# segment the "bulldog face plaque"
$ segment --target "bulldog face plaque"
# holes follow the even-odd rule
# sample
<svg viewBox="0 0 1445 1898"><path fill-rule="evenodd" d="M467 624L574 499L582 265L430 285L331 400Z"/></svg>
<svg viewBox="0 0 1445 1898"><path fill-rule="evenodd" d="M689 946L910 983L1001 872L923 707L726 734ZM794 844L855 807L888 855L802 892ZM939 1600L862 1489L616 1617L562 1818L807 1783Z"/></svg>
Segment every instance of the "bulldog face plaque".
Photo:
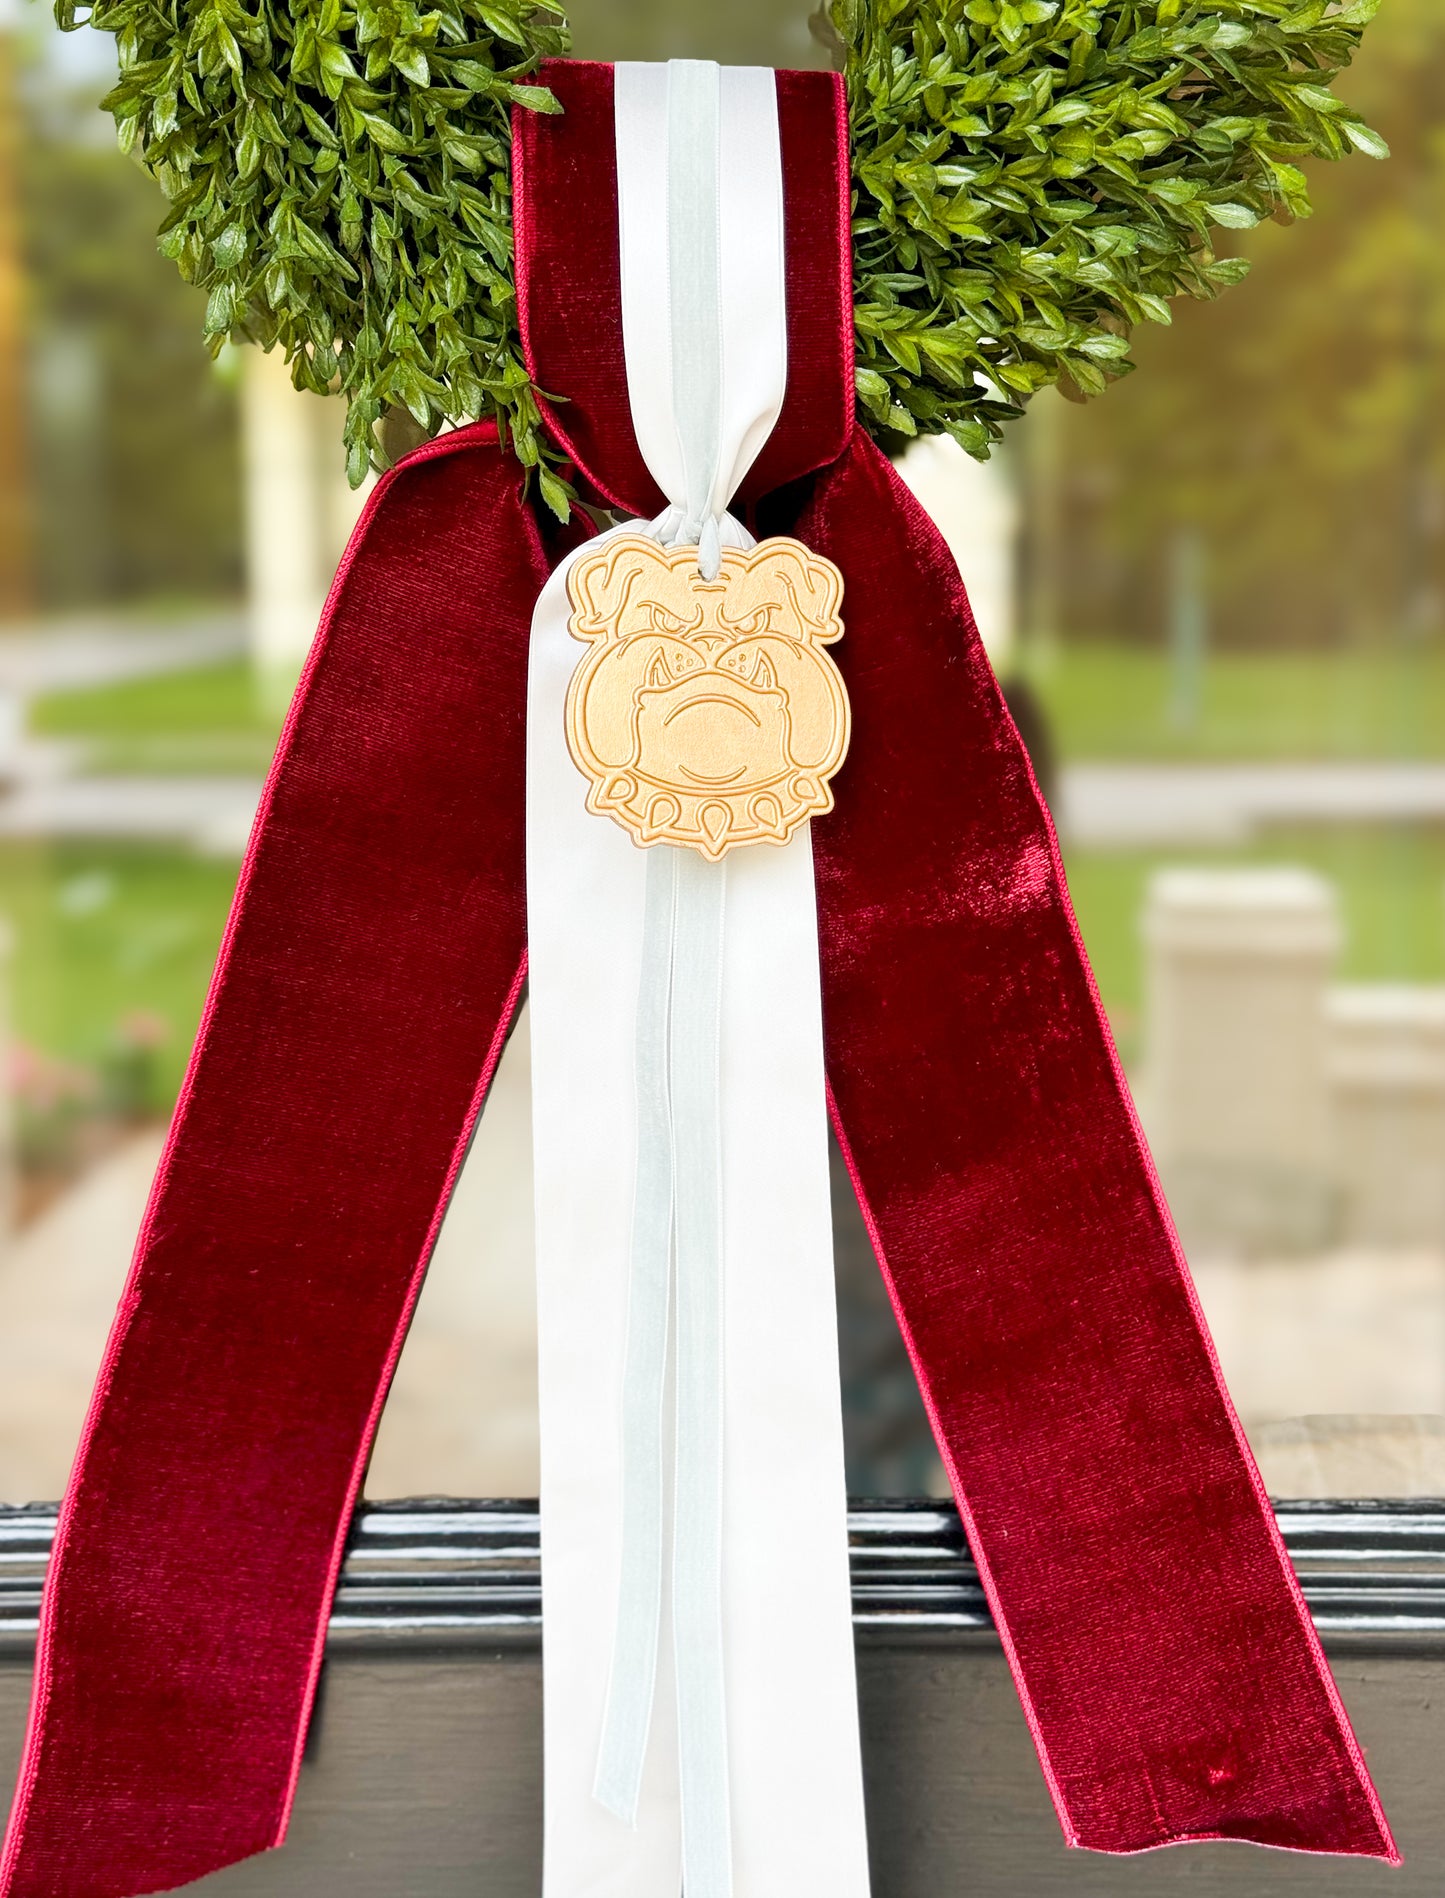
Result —
<svg viewBox="0 0 1445 1898"><path fill-rule="evenodd" d="M621 536L578 558L569 573L570 631L590 647L571 680L566 707L568 751L588 782L587 808L616 818L641 846L663 843L692 848L715 861L740 844L783 843L809 816L832 807L831 779L847 754L851 716L842 677L824 648L841 636L842 578L836 567L791 538L770 538L748 552L725 550L716 580L701 577L695 547L665 548L643 536Z"/></svg>

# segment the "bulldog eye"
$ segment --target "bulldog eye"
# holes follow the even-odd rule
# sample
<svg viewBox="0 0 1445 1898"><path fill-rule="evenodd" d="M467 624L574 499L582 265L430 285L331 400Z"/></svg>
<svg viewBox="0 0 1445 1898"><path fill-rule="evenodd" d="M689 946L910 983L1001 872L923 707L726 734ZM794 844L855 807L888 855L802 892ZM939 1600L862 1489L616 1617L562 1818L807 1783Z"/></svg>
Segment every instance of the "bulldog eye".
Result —
<svg viewBox="0 0 1445 1898"><path fill-rule="evenodd" d="M775 608L768 604L740 620L725 619L724 622L732 633L739 638L749 638L769 631Z"/></svg>
<svg viewBox="0 0 1445 1898"><path fill-rule="evenodd" d="M652 630L675 636L682 634L689 630L690 622L675 614L656 602L648 602Z"/></svg>

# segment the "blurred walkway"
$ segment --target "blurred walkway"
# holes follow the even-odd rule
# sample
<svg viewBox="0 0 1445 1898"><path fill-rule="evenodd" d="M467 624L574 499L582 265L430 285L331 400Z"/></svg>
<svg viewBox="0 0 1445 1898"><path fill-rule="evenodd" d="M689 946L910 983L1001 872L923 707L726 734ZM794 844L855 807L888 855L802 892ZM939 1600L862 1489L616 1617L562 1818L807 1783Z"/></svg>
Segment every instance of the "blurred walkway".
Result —
<svg viewBox="0 0 1445 1898"><path fill-rule="evenodd" d="M1237 1408L1248 1422L1262 1425L1319 1414L1373 1416L1388 1414L1445 1414L1445 1256L1430 1248L1354 1247L1312 1256L1273 1259L1194 1256L1192 1274Z"/></svg>
<svg viewBox="0 0 1445 1898"><path fill-rule="evenodd" d="M0 625L0 692L26 698L49 691L78 689L207 665L238 656L246 649L246 622L240 609L148 621L124 615L96 613L29 625Z"/></svg>
<svg viewBox="0 0 1445 1898"><path fill-rule="evenodd" d="M0 1502L54 1501L63 1492L162 1144L161 1131L148 1130L111 1155L21 1233L0 1261Z"/></svg>
<svg viewBox="0 0 1445 1898"><path fill-rule="evenodd" d="M529 1044L525 1029L512 1037L448 1214L385 1413L368 1485L371 1495L535 1495L538 1487L531 1189ZM55 1500L64 1489L164 1138L152 1128L112 1154L20 1234L0 1259L0 1503Z"/></svg>
<svg viewBox="0 0 1445 1898"><path fill-rule="evenodd" d="M1376 762L1310 764L1206 765L1076 763L1063 769L1060 822L1070 842L1099 848L1189 844L1243 845L1264 824L1369 821L1438 821L1445 818L1445 764Z"/></svg>
<svg viewBox="0 0 1445 1898"><path fill-rule="evenodd" d="M1285 823L1445 821L1445 764L1344 763L1322 765L1208 766L1074 764L1061 771L1060 827L1072 845L1107 848L1246 844L1263 825ZM18 748L10 789L0 795L0 836L94 836L177 842L221 855L242 853L261 792L261 780L227 774L71 776L80 747L32 741Z"/></svg>
<svg viewBox="0 0 1445 1898"><path fill-rule="evenodd" d="M15 775L9 789L0 794L0 837L84 837L180 843L208 854L240 856L244 851L261 793L261 780L227 775L125 776L67 776L66 763L76 747L30 744L17 754Z"/></svg>

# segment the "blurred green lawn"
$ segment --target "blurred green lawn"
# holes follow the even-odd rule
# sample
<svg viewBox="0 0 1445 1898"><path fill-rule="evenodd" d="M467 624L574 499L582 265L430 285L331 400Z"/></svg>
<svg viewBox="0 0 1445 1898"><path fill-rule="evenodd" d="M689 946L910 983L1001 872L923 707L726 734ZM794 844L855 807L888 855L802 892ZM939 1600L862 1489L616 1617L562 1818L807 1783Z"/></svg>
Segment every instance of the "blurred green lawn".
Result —
<svg viewBox="0 0 1445 1898"><path fill-rule="evenodd" d="M234 859L205 859L179 847L66 840L0 844L0 909L15 935L11 1022L21 1043L103 1074L137 1014L154 1015L165 1030L153 1061L153 1107L167 1111L181 1080L240 867ZM249 666L238 662L42 697L31 705L31 732L80 742L86 770L101 773L209 773L261 775L269 764L280 722L255 691Z"/></svg>
<svg viewBox="0 0 1445 1898"><path fill-rule="evenodd" d="M153 1109L167 1109L179 1085L218 947L238 869L235 861L203 859L169 848L64 841L0 844L0 911L15 936L10 1015L14 1034L29 1047L102 1071L114 1059L135 1016L144 1013L156 1016L166 1031L154 1055Z"/></svg>
<svg viewBox="0 0 1445 1898"><path fill-rule="evenodd" d="M1066 760L1210 761L1445 758L1445 653L1394 650L1287 653L1222 653L1209 656L1203 665L1193 722L1180 722L1173 711L1177 687L1169 659L1162 651L1081 642L1024 661L1052 719L1060 755Z"/></svg>
<svg viewBox="0 0 1445 1898"><path fill-rule="evenodd" d="M67 842L0 845L0 910L17 932L13 1016L21 1040L68 1059L103 1067L127 1017L142 1009L163 1018L169 1032L156 1064L157 1106L167 1104L180 1080L239 866L167 848ZM1445 656L1229 655L1209 662L1198 729L1181 735L1169 725L1169 667L1157 653L1106 647L1064 650L1039 678L1064 758L1206 759L1445 756ZM1358 980L1445 980L1445 827L1333 825L1283 829L1231 850L1066 851L1070 885L1103 993L1127 1055L1135 1051L1143 966L1137 924L1148 876L1162 863L1292 863L1313 867L1337 884L1347 933L1341 975ZM84 743L90 770L264 772L280 722L257 698L247 666L237 663L49 697L33 706L32 730Z"/></svg>
<svg viewBox="0 0 1445 1898"><path fill-rule="evenodd" d="M1203 667L1197 721L1182 729L1170 714L1174 683L1166 654L1132 647L1080 643L1029 659L1027 667L1045 702L1063 759L1216 760L1384 758L1445 758L1445 653L1370 652L1213 655ZM265 770L281 720L256 691L248 665L240 662L41 698L31 710L34 732L85 742L91 769L120 771Z"/></svg>
<svg viewBox="0 0 1445 1898"><path fill-rule="evenodd" d="M85 690L51 694L37 699L31 707L30 730L39 736L73 739L84 745L86 770L132 774L265 773L274 749L282 719L257 690L248 663L238 660L227 664L151 677Z"/></svg>

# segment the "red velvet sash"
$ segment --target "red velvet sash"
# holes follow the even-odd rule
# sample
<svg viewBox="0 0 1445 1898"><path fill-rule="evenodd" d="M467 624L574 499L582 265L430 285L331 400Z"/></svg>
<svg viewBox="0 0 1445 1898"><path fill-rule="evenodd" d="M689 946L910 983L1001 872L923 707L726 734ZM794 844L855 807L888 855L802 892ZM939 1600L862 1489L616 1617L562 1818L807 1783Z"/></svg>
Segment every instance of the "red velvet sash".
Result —
<svg viewBox="0 0 1445 1898"><path fill-rule="evenodd" d="M523 964L523 739L526 633L549 559L513 468L481 427L426 448L379 488L340 572L272 774L188 1076L65 1503L43 1617L32 1724L0 1881L11 1898L117 1898L177 1886L283 1838L344 1535L377 1419L444 1203L514 1008ZM1070 912L1052 831L940 538L851 419L845 155L837 84L817 75L780 77L789 236L791 390L754 493L765 527L792 529L843 568L854 739L832 815L816 824L828 1062L838 1124L1064 1828L1071 1842L1116 1851L1208 1836L1393 1858L1395 1852L1229 1404L1117 1066ZM621 356L608 68L552 68L566 116L518 119L518 278L530 357L558 428L596 491L642 512L655 504L630 431Z"/></svg>
<svg viewBox="0 0 1445 1898"><path fill-rule="evenodd" d="M285 1830L341 1549L377 1420L446 1197L515 1007L525 955L523 805L526 656L532 606L549 567L518 476L488 428L443 438L378 487L338 577L272 772L193 1057L62 1512L43 1614L31 1726L0 1886L28 1898L118 1898L173 1887L279 1842Z"/></svg>
<svg viewBox="0 0 1445 1898"><path fill-rule="evenodd" d="M833 818L816 826L826 1054L837 1128L1066 1837L1074 1844L1121 1852L1206 1836L1389 1856L1394 1849L1231 1404L1120 1070L1070 907L1052 825L984 654L952 556L891 467L861 432L801 513L797 534L844 569L846 638L837 649L856 717Z"/></svg>

